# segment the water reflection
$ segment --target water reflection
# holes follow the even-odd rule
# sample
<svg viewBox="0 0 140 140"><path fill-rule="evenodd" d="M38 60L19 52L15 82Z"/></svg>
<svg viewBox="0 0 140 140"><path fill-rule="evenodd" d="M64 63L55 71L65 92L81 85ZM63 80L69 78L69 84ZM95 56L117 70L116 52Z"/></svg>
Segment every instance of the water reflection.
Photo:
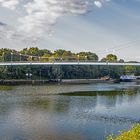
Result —
<svg viewBox="0 0 140 140"><path fill-rule="evenodd" d="M105 138L105 136L111 133L116 133L122 129L128 129L131 125L135 123L140 122L140 114L139 110L140 102L140 90L137 84L131 83L133 84L128 83L126 84L106 84L84 85L68 85L40 86L20 86L15 88L10 91L0 91L0 138L8 140L23 139L29 139L33 140L37 139L58 140L58 139L65 140L101 140ZM81 92L76 92L79 90Z"/></svg>

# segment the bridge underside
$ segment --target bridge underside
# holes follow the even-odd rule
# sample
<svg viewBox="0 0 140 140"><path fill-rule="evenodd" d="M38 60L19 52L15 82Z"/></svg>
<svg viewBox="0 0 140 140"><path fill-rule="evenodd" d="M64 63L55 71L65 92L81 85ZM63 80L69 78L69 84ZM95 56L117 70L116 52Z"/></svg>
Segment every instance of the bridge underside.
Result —
<svg viewBox="0 0 140 140"><path fill-rule="evenodd" d="M140 63L113 63L99 62L3 62L5 63L0 63L0 66L21 66L36 65L86 65L101 66L140 66Z"/></svg>

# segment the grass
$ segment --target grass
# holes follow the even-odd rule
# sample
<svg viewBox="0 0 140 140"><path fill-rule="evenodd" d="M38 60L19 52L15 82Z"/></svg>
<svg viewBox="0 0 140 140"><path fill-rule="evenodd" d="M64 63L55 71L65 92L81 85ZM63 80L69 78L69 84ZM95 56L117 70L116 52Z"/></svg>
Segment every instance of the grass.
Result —
<svg viewBox="0 0 140 140"><path fill-rule="evenodd" d="M138 124L134 126L128 131L124 131L120 132L120 134L119 135L115 137L111 135L106 138L106 140L140 140L140 124Z"/></svg>
<svg viewBox="0 0 140 140"><path fill-rule="evenodd" d="M4 86L0 85L0 91L14 90L13 89L15 88L12 86Z"/></svg>

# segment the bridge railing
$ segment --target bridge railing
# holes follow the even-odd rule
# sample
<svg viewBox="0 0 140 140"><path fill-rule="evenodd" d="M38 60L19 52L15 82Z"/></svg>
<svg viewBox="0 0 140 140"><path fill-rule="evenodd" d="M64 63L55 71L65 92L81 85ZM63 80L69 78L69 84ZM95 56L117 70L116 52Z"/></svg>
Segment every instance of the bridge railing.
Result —
<svg viewBox="0 0 140 140"><path fill-rule="evenodd" d="M74 62L79 63L77 62L81 63L85 63L83 62L87 63L91 63L89 62L94 63L140 63L140 62L125 62L113 61L115 62L111 61L113 62L105 61L104 62L102 61L88 60L60 60L46 61L38 61L40 60L36 61L38 60L26 61L19 61L13 60L15 61L0 61L0 63L68 63L72 62L70 63Z"/></svg>
<svg viewBox="0 0 140 140"><path fill-rule="evenodd" d="M55 56L46 57L26 55L16 54L11 53L11 55L6 56L4 55L0 56L0 63L10 63L8 62L13 63L40 63L38 62L43 63L54 63L63 62L61 63L65 62L63 63L72 62L80 62L78 63L82 62L80 63L85 62L90 62L88 63L92 62L97 63L95 62L100 63L98 62L103 63L122 63L118 61L108 62L104 62L96 60L95 59L95 58L90 57L90 58L86 56L74 55L76 56L70 56L54 57ZM140 63L138 62L133 61L131 62L121 62L124 63Z"/></svg>
<svg viewBox="0 0 140 140"><path fill-rule="evenodd" d="M37 62L43 63L47 63L45 62L51 63L64 62L99 62L101 61L89 60L55 60L45 61L39 60L25 61L19 61L15 60L11 61L10 60L8 61L0 61L0 63L31 63L29 62L34 63L39 63Z"/></svg>

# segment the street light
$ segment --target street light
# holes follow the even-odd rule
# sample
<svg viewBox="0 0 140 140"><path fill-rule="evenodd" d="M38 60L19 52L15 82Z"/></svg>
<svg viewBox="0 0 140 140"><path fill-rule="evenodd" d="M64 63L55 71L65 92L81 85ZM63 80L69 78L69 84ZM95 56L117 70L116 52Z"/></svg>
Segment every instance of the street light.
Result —
<svg viewBox="0 0 140 140"><path fill-rule="evenodd" d="M5 53L3 51L3 63L5 60Z"/></svg>
<svg viewBox="0 0 140 140"><path fill-rule="evenodd" d="M37 57L39 58L39 63L41 58L41 57Z"/></svg>
<svg viewBox="0 0 140 140"><path fill-rule="evenodd" d="M31 60L32 63L32 60L33 56L30 56Z"/></svg>
<svg viewBox="0 0 140 140"><path fill-rule="evenodd" d="M63 59L63 58L61 57L60 59L62 63Z"/></svg>
<svg viewBox="0 0 140 140"><path fill-rule="evenodd" d="M11 51L11 63L13 60L13 53Z"/></svg>
<svg viewBox="0 0 140 140"><path fill-rule="evenodd" d="M20 54L20 63L21 61L21 52Z"/></svg>
<svg viewBox="0 0 140 140"><path fill-rule="evenodd" d="M87 56L85 56L85 60L87 61Z"/></svg>
<svg viewBox="0 0 140 140"><path fill-rule="evenodd" d="M80 55L77 55L78 61L79 62Z"/></svg>
<svg viewBox="0 0 140 140"><path fill-rule="evenodd" d="M29 77L31 80L32 74L33 73L26 73L27 80Z"/></svg>

